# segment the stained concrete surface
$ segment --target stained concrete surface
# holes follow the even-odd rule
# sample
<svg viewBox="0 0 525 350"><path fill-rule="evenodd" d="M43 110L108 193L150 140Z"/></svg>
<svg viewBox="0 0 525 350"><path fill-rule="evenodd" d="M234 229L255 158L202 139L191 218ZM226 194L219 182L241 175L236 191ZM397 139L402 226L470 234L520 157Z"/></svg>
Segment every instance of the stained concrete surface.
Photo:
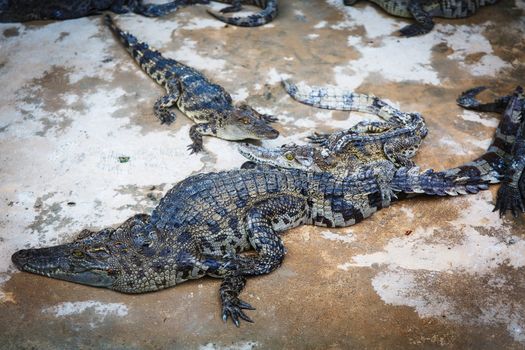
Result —
<svg viewBox="0 0 525 350"><path fill-rule="evenodd" d="M203 279L147 295L126 295L15 271L9 256L18 249L70 241L83 228L97 229L118 224L135 213L149 212L173 184L194 173L235 168L243 162L234 143L206 137L206 152L196 156L187 154L189 122L182 114L172 126L159 125L152 112L152 104L164 91L142 73L97 17L62 22L0 25L0 179L0 349L72 348L143 349L179 348L202 349L301 348L500 348L521 349L525 347L525 218L500 217L492 212L497 186L475 195L452 198L420 198L399 202L355 226L342 229L301 227L283 235L288 252L283 266L270 275L250 279L241 297L258 308L249 314L257 322L236 328L219 320L218 280ZM525 2L508 0L484 9L467 20L438 20L435 30L426 36L402 40L394 32L410 21L391 17L369 3L361 2L354 7L343 7L338 0L316 1L280 1L280 16L268 26L250 29L227 26L207 16L204 6L190 6L164 18L152 19L131 15L117 16L118 23L165 54L201 70L231 92L236 101L245 101L259 110L279 117L282 138L262 143L269 146L291 141L302 142L311 131L332 131L372 117L361 114L319 110L292 101L281 88L279 80L288 77L306 84L330 84L384 97L408 111L419 111L425 116L430 132L415 160L423 168L448 168L479 156L489 144L500 116L462 110L453 103L458 93L477 84L493 87L484 99L509 92L523 82L525 70Z"/></svg>

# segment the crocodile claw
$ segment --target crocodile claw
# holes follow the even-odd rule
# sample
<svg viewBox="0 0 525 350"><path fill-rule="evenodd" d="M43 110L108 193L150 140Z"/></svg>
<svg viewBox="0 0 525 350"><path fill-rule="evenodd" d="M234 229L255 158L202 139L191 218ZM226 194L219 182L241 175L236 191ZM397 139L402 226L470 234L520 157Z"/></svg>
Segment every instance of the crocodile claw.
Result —
<svg viewBox="0 0 525 350"><path fill-rule="evenodd" d="M172 112L174 111L166 110L161 110L157 115L157 116L160 120L162 125L163 124L170 125L176 118L176 113Z"/></svg>
<svg viewBox="0 0 525 350"><path fill-rule="evenodd" d="M466 108L474 108L480 105L480 102L475 98L478 94L486 89L486 87L484 86L479 86L468 90L464 92L458 97L456 101L459 106Z"/></svg>
<svg viewBox="0 0 525 350"><path fill-rule="evenodd" d="M499 211L500 217L504 216L505 212L510 209L514 217L517 217L520 211L525 213L525 205L520 193L519 189L510 186L506 184L503 184L498 191L496 203L494 211Z"/></svg>
<svg viewBox="0 0 525 350"><path fill-rule="evenodd" d="M419 24L411 24L400 29L399 31L401 36L406 37L412 37L428 33L431 29L432 28L428 29Z"/></svg>
<svg viewBox="0 0 525 350"><path fill-rule="evenodd" d="M248 322L253 323L254 321L244 313L243 309L250 310L256 310L251 305L237 298L232 298L232 299L224 301L222 307L222 318L225 323L230 316L234 324L238 327L240 326L240 322L239 318Z"/></svg>
<svg viewBox="0 0 525 350"><path fill-rule="evenodd" d="M203 149L202 145L197 143L193 143L189 145L188 144L187 149L190 150L190 154L196 154L202 151Z"/></svg>

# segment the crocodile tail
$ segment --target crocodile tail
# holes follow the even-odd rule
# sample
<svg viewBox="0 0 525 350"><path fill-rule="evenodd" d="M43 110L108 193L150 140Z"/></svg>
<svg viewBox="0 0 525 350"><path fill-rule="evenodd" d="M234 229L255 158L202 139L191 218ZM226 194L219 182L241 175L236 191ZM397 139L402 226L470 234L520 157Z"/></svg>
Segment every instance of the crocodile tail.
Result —
<svg viewBox="0 0 525 350"><path fill-rule="evenodd" d="M412 193L443 196L455 196L459 194L476 193L482 190L488 189L489 182L482 177L477 171L471 172L466 171L460 174L452 175L445 171L437 172L431 169L425 171L421 173L418 167L408 168L404 167L397 170L392 180L392 191L408 194Z"/></svg>
<svg viewBox="0 0 525 350"><path fill-rule="evenodd" d="M447 174L454 176L458 176L465 173L471 174L477 171L482 179L491 183L500 183L507 171L507 166L511 160L516 139L517 134L523 121L522 112L523 97L521 87L517 87L513 95L509 100L504 112L501 120L496 130L494 138L491 144L485 153L476 159L461 166L447 170Z"/></svg>
<svg viewBox="0 0 525 350"><path fill-rule="evenodd" d="M254 14L244 17L235 16L233 17L228 17L217 11L211 10L207 10L208 13L223 22L229 24L237 26L246 27L254 27L263 25L272 21L276 17L278 13L277 0L251 0L247 1L243 1L243 4L248 4L256 6L262 8L262 10ZM229 1L219 1L221 2L225 2L229 3Z"/></svg>
<svg viewBox="0 0 525 350"><path fill-rule="evenodd" d="M160 74L162 71L167 69L169 64L170 69L173 71L175 66L184 70L186 66L172 59L167 59L162 56L160 52L149 48L148 44L140 41L133 35L120 29L109 15L105 15L104 18L105 23L124 45L126 49L144 71L158 83L162 85L165 81L164 78L164 74Z"/></svg>
<svg viewBox="0 0 525 350"><path fill-rule="evenodd" d="M308 105L323 109L347 111L354 111L367 113L376 115L384 120L410 124L414 124L412 113L405 113L394 107L383 100L373 95L362 94L347 90L332 87L308 86L300 85L295 84L289 80L283 80L282 83L285 89L290 96L297 101Z"/></svg>

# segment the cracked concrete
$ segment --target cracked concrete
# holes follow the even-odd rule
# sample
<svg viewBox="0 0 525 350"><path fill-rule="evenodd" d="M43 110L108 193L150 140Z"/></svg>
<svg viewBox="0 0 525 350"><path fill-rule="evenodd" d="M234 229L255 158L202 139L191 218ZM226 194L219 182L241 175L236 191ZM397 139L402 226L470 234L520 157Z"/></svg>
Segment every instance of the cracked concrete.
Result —
<svg viewBox="0 0 525 350"><path fill-rule="evenodd" d="M497 187L476 195L453 198L420 198L399 202L353 227L336 230L308 227L291 230L283 236L288 252L283 266L272 274L250 279L242 298L258 308L250 314L256 322L236 328L219 320L218 280L202 279L159 292L141 295L126 295L15 271L9 256L18 249L67 242L85 228L95 230L118 224L135 213L150 212L162 195L175 183L194 173L237 168L243 161L234 143L205 137L206 153L191 157L186 150L190 121L181 114L171 126L159 125L151 106L163 90L141 72L97 16L55 23L0 24L0 76L3 82L0 106L0 340L6 349L54 348L141 349L179 348L208 349L296 348L487 348L522 349L525 345L525 218L499 217L492 210ZM475 85L489 85L494 91L483 95L485 99L508 92L523 81L525 69L525 6L523 0L504 0L465 20L440 20L431 34L411 39L397 38L394 32L410 21L389 16L365 1L345 8L339 0L312 1L280 1L280 16L270 25L250 29L227 26L207 16L204 6L190 6L160 20L130 15L117 16L118 24L167 55L203 71L232 94L233 98L279 117L281 138L262 143L271 146L292 141L300 143L313 130L324 132L347 127L370 115L313 109L288 98L278 82L284 77L309 84L330 84L382 96L405 110L423 113L430 131L415 160L423 168L441 169L458 165L481 154L489 143L500 116L461 110L453 101L460 92Z"/></svg>

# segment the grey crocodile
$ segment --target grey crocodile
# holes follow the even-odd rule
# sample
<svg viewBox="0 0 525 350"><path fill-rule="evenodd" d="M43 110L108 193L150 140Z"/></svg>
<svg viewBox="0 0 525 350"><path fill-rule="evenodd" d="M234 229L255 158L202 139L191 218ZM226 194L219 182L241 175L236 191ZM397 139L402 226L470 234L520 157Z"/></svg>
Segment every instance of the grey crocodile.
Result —
<svg viewBox="0 0 525 350"><path fill-rule="evenodd" d="M501 163L500 170L504 175L501 186L498 191L496 203L494 211L498 210L502 217L508 209L516 217L520 211L525 213L525 98L522 87L518 86L512 95L501 97L490 103L483 104L476 100L475 96L486 88L484 87L478 87L464 92L458 99L458 104L466 108L480 111L497 112L503 113L503 120L506 120L505 128L498 131L496 141L491 146L490 152L506 155Z"/></svg>
<svg viewBox="0 0 525 350"><path fill-rule="evenodd" d="M222 9L220 11L208 10L208 13L225 23L237 26L246 27L254 27L263 25L269 23L277 16L278 12L277 0L214 0L223 3L231 4L232 5ZM234 16L230 17L224 15L225 13L241 11L243 5L249 5L256 6L262 9L262 10L251 15L247 16Z"/></svg>
<svg viewBox="0 0 525 350"><path fill-rule="evenodd" d="M223 279L220 289L223 321L230 317L238 327L241 319L253 322L243 310L254 308L239 298L247 277L269 273L279 267L285 257L285 249L279 233L304 224L328 227L346 227L357 223L405 195L421 193L442 195L464 193L475 193L489 186L478 174L436 172L429 170L422 173L416 168L396 168L392 162L384 161L369 169L343 177L328 173L270 167L199 174L179 182L167 193L150 215L140 214L129 219L116 229L108 228L97 232L85 231L73 242L46 248L21 250L12 255L12 261L21 270L54 278L129 293L141 293L154 291L173 286L188 280L209 276ZM241 253L248 250L255 250L255 254L246 255Z"/></svg>
<svg viewBox="0 0 525 350"><path fill-rule="evenodd" d="M154 113L162 122L168 124L173 122L176 116L172 108L176 107L196 123L191 127L189 132L192 144L188 146L192 153L200 152L203 148L202 136L207 135L229 140L258 139L276 139L280 133L268 124L277 120L274 117L259 113L249 106L244 104L234 106L230 94L220 86L211 82L200 72L173 59L165 58L157 51L150 49L146 43L140 41L132 35L121 30L112 20L110 16L105 16L106 23L125 46L127 50L140 66L149 76L166 89L167 94L159 98L154 105Z"/></svg>
<svg viewBox="0 0 525 350"><path fill-rule="evenodd" d="M296 100L305 104L324 109L363 112L376 115L383 121L361 121L349 129L327 134L316 133L308 138L311 142L322 147L300 147L301 151L293 145L294 151L285 146L276 151L284 156L278 157L254 146L241 146L239 151L249 158L251 154L260 160L265 157L267 162L272 159L295 163L313 156L317 160L313 162L304 161L304 165L315 165L324 171L334 171L338 169L348 172L354 172L363 164L386 159L392 162L398 167L405 166L409 167L414 165L411 159L416 153L428 132L424 119L419 113L409 113L403 112L376 96L357 93L347 90L335 88L299 86L286 79L283 84L287 92Z"/></svg>
<svg viewBox="0 0 525 350"><path fill-rule="evenodd" d="M432 30L434 26L433 17L440 17L453 19L458 18L464 18L473 15L480 7L494 4L499 0L369 0L377 5L390 14L396 16L415 19L416 23L406 26L399 31L401 35L407 37L411 37L428 33ZM358 0L343 0L343 3L348 6L354 5Z"/></svg>
<svg viewBox="0 0 525 350"><path fill-rule="evenodd" d="M179 0L163 3L165 4L144 4L144 0L36 0L0 0L0 22L23 22L37 20L63 20L77 18L101 13L103 11L108 10L120 14L129 12L133 12L144 16L153 17L162 16L174 12L182 5L194 2L191 0Z"/></svg>

